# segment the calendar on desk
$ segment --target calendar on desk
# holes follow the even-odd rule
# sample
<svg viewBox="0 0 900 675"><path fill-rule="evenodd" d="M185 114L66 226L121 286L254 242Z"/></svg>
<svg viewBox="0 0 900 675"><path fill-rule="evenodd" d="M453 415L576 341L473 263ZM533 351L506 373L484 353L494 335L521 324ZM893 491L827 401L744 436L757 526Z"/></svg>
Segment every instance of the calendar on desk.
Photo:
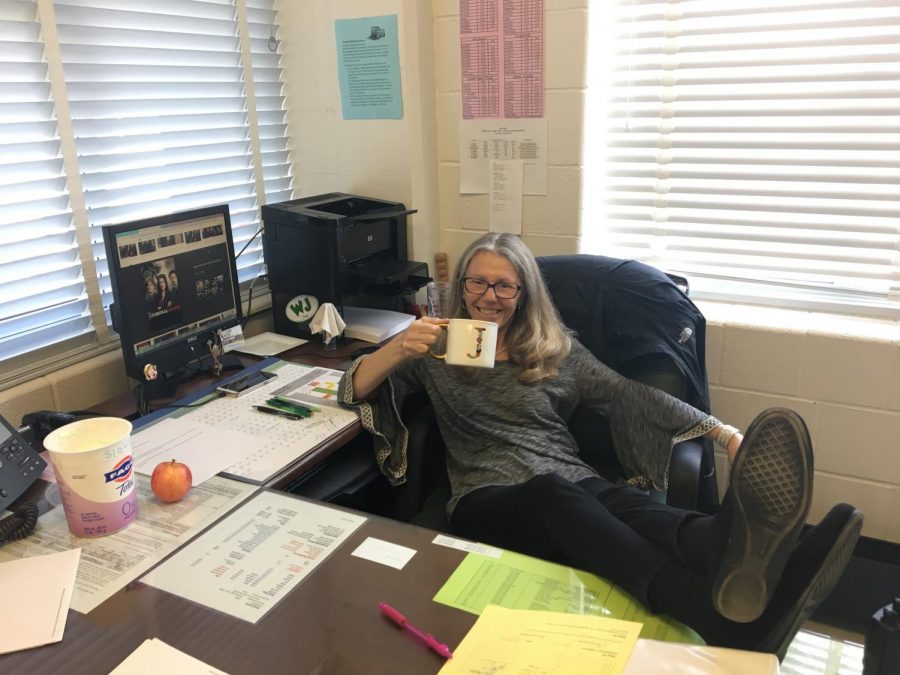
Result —
<svg viewBox="0 0 900 675"><path fill-rule="evenodd" d="M354 423L357 419L355 412L339 407L336 402L337 388L342 372L325 368L305 366L280 361L266 369L279 375L263 386L239 397L222 396L195 408L174 414L198 429L209 428L228 432L229 441L243 446L242 459L226 469L225 473L248 481L263 484L286 467L332 436ZM297 400L309 403L315 402L316 411L307 418L297 419L261 413L253 407L259 405L265 406L267 400L276 395L284 396L289 393L296 396Z"/></svg>

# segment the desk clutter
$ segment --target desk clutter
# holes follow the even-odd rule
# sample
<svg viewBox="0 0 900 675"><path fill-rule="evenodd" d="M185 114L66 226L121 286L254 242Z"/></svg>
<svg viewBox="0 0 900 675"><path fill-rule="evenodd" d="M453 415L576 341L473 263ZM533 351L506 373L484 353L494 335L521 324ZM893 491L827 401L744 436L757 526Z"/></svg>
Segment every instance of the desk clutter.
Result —
<svg viewBox="0 0 900 675"><path fill-rule="evenodd" d="M229 667L228 658L216 659L215 652L192 653L189 642L173 641L178 632L162 633L139 614L161 601L140 601L151 587L162 597L178 598L182 610L201 622L218 617L234 640L240 635L257 636L301 612L327 620L335 611L353 611L371 643L382 644L387 659L397 665L395 672L544 672L636 675L661 659L669 670L655 668L653 672L684 672L678 665L692 666L692 673L763 675L778 672L775 656L703 647L693 632L663 617L653 617L619 589L593 575L502 550L478 547L441 534L413 549L386 540L370 519L358 513L216 476L188 498L189 504L167 505L144 503L135 526L103 538L81 539L71 536L62 542L82 552L71 609L88 617L102 604L116 609L125 635L139 627L141 639L105 669L119 674L161 672L161 664L170 662L174 672L297 672L290 661L253 669ZM445 637L420 603L411 609L403 604L403 572L438 549L457 553L470 550L438 590L431 603L478 616L463 637ZM27 557L59 545L56 538L67 533L62 513L58 518L39 525L40 545L27 550L0 550L7 557ZM128 559L129 570L100 593L95 585ZM355 559L353 576L335 576L328 568ZM407 543L412 526L394 522L388 531ZM130 558L130 547L157 536L160 543ZM72 642L73 669L84 655L81 638ZM183 533L177 542L157 531L164 524ZM404 666L425 654L429 668L409 670ZM305 597L316 598L315 604L291 605L306 584ZM0 670L15 669L14 654L0 658ZM96 629L106 636L117 629L102 620ZM367 580L369 590L359 598L351 591ZM138 493L147 502L147 482L139 481ZM198 516L217 503L212 516L198 520ZM213 635L212 641L225 651L227 645ZM146 527L137 538L124 535ZM39 650L20 653L37 659ZM302 629L290 639L304 641ZM385 599L368 605L373 595Z"/></svg>
<svg viewBox="0 0 900 675"><path fill-rule="evenodd" d="M80 537L70 532L52 471L42 497L42 514L32 535L0 547L0 584L5 598L35 610L0 647L0 672L58 672L60 662L73 672L147 673L364 672L418 673L537 672L641 675L646 672L745 675L777 674L776 656L707 647L693 630L667 617L653 615L622 590L603 579L575 569L267 488L274 475L356 421L356 415L335 403L340 371L292 364L270 357L247 370L275 374L245 392L223 395L212 386L173 407L136 422L132 440L137 514L130 526L102 537ZM189 462L194 484L183 500L169 504L154 498L148 473L160 458Z"/></svg>
<svg viewBox="0 0 900 675"><path fill-rule="evenodd" d="M198 396L195 403L207 401L198 407L181 408L156 416L137 430L134 437L136 471L148 474L160 459L175 459L188 464L194 474L211 475L221 472L232 477L262 485L284 468L342 430L357 422L356 413L339 407L336 402L337 386L342 373L336 370L298 365L272 358L255 365L277 376L239 396L220 396L210 393ZM216 447L217 453L206 452L207 447Z"/></svg>

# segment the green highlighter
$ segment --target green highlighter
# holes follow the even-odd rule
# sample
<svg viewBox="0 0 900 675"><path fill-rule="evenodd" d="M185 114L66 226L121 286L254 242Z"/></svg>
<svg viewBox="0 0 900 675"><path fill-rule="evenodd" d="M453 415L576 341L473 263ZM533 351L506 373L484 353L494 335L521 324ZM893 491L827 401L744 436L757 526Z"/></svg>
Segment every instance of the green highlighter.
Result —
<svg viewBox="0 0 900 675"><path fill-rule="evenodd" d="M302 407L312 412L318 412L322 409L316 405L309 403L301 403L291 399L276 395L273 399L288 405L293 405Z"/></svg>
<svg viewBox="0 0 900 675"><path fill-rule="evenodd" d="M266 401L266 404L274 408L306 418L311 416L313 411L303 405L295 403L291 403L275 398L271 398Z"/></svg>

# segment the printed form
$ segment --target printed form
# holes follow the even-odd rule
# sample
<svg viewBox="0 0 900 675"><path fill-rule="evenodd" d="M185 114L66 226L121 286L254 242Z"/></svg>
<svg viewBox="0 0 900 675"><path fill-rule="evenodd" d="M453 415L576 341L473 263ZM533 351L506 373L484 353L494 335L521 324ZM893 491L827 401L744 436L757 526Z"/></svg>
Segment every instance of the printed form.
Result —
<svg viewBox="0 0 900 675"><path fill-rule="evenodd" d="M519 182L522 194L547 195L547 124L544 115L543 59L544 45L544 0L460 0L461 93L463 118L460 125L460 192L464 194L492 194L492 215L499 230L514 232L517 220L515 203L505 205L502 216L494 206L499 204L498 191L492 188L490 163L522 160L523 176ZM522 200L513 190L506 190L504 199Z"/></svg>
<svg viewBox="0 0 900 675"><path fill-rule="evenodd" d="M135 474L138 499L138 516L129 526L112 534L95 538L79 538L69 532L62 506L55 507L41 516L33 533L26 538L5 544L0 550L0 562L80 548L82 552L70 607L86 614L149 569L160 560L201 531L228 510L248 497L259 488L248 484L215 476L202 485L192 488L183 500L174 504L162 504L152 494L147 476ZM48 491L57 489L53 484Z"/></svg>
<svg viewBox="0 0 900 675"><path fill-rule="evenodd" d="M543 67L544 33L544 13L543 0L460 0L460 33L463 118L539 118L544 116Z"/></svg>
<svg viewBox="0 0 900 675"><path fill-rule="evenodd" d="M491 605L486 608L449 660L440 671L440 675L480 675L486 673L565 673L569 675L621 675L637 640L642 624L590 615L575 615L549 611L517 610Z"/></svg>
<svg viewBox="0 0 900 675"><path fill-rule="evenodd" d="M260 493L177 553L142 579L145 583L254 624L305 578L367 519L363 516L267 491Z"/></svg>

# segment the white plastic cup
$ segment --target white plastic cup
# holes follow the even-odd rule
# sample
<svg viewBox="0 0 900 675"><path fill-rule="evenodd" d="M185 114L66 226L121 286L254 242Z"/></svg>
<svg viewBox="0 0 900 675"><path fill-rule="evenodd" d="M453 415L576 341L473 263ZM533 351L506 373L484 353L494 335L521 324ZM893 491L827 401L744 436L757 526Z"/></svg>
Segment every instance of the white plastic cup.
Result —
<svg viewBox="0 0 900 675"><path fill-rule="evenodd" d="M70 423L51 432L44 440L57 481L61 500L70 532L79 537L90 537L106 535L122 529L134 521L137 513L137 500L131 448L131 423L124 419L112 417L97 417Z"/></svg>

